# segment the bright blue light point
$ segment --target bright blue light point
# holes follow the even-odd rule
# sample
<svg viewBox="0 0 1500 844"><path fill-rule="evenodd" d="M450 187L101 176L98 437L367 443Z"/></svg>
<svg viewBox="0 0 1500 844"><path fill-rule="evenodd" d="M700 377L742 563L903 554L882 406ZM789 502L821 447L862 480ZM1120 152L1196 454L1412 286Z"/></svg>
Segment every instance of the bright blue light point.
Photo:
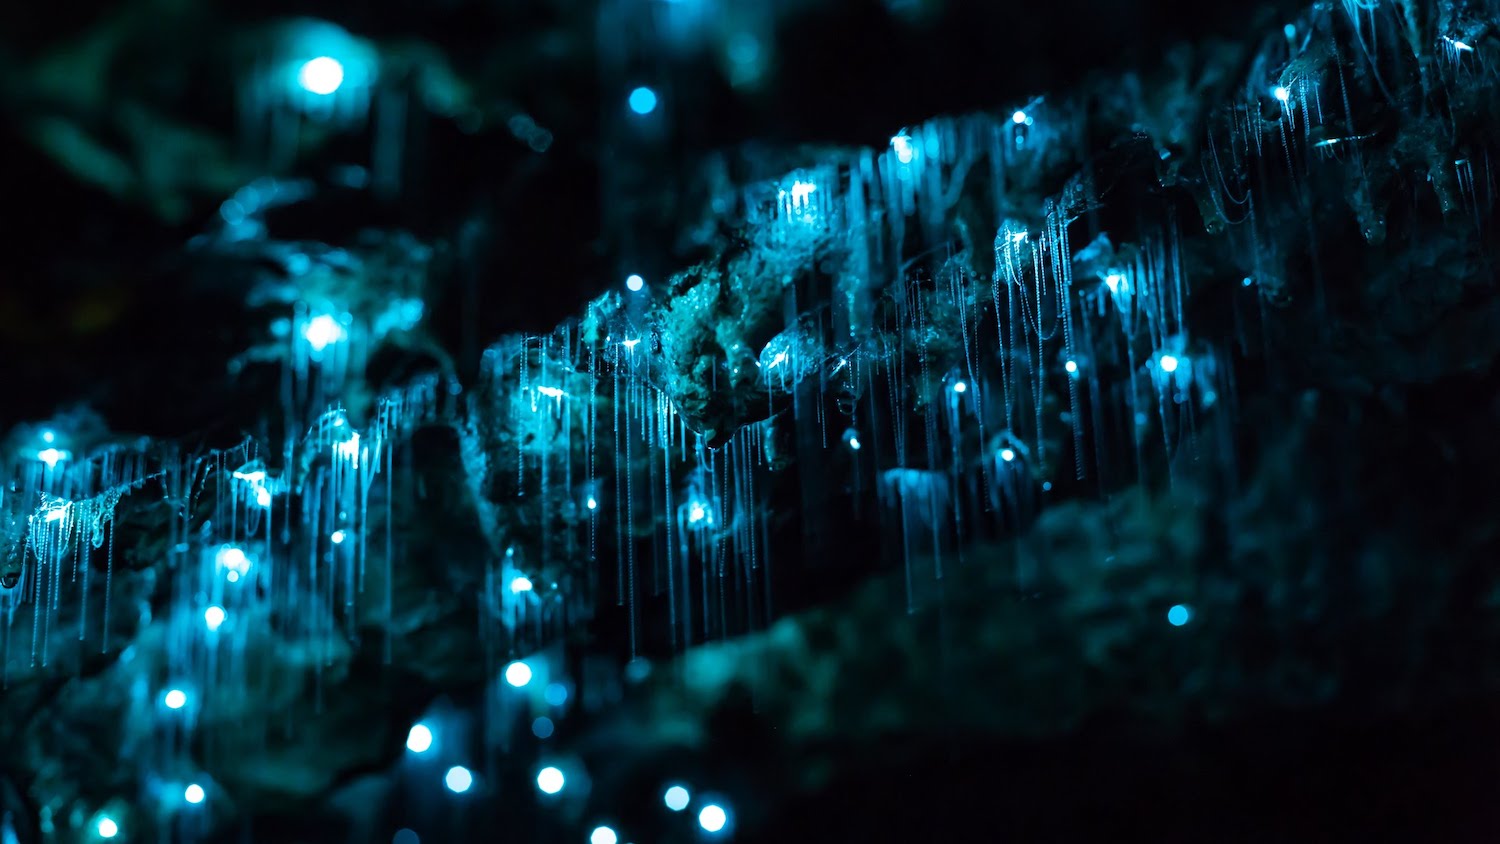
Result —
<svg viewBox="0 0 1500 844"><path fill-rule="evenodd" d="M1193 611L1187 606L1182 604L1178 604L1171 607L1167 614L1167 618L1170 624L1179 627L1186 625L1190 621Z"/></svg>
<svg viewBox="0 0 1500 844"><path fill-rule="evenodd" d="M513 594L520 594L524 592L531 592L533 589L533 584L531 580L524 576L518 576L513 579L510 584L510 588Z"/></svg>
<svg viewBox="0 0 1500 844"><path fill-rule="evenodd" d="M171 689L164 695L163 702L169 709L176 710L183 708L188 700L185 692L179 689Z"/></svg>
<svg viewBox="0 0 1500 844"><path fill-rule="evenodd" d="M891 140L891 146L900 164L909 164L913 161L915 152L911 137L905 134L894 136Z"/></svg>
<svg viewBox="0 0 1500 844"><path fill-rule="evenodd" d="M1165 354L1160 357L1159 364L1163 372L1172 373L1176 371L1179 365L1179 361L1177 357L1169 354Z"/></svg>
<svg viewBox="0 0 1500 844"><path fill-rule="evenodd" d="M334 93L341 85L344 79L344 68L340 62L330 57L325 56L312 59L303 64L298 73L298 83L307 91L320 96Z"/></svg>
<svg viewBox="0 0 1500 844"><path fill-rule="evenodd" d="M1069 374L1075 374L1078 370L1078 364L1072 360L1066 360L1064 367Z"/></svg>
<svg viewBox="0 0 1500 844"><path fill-rule="evenodd" d="M1027 123L1028 117L1025 112L1021 110L1016 110L1012 116L1013 123L1019 125Z"/></svg>
<svg viewBox="0 0 1500 844"><path fill-rule="evenodd" d="M721 831L727 823L727 814L723 808L714 804L709 804L702 809L699 814L699 824L706 832L715 833Z"/></svg>
<svg viewBox="0 0 1500 844"><path fill-rule="evenodd" d="M626 286L629 291L634 292L638 292L642 290L645 283L643 277L637 274L632 274L626 278Z"/></svg>
<svg viewBox="0 0 1500 844"><path fill-rule="evenodd" d="M1015 460L1016 456L1016 452L1012 449L1007 447L1000 450L999 454L1002 460L1006 462L1011 462Z"/></svg>
<svg viewBox="0 0 1500 844"><path fill-rule="evenodd" d="M406 742L406 746L409 751L420 754L430 749L433 743L433 735L429 727L419 722L411 727Z"/></svg>
<svg viewBox="0 0 1500 844"><path fill-rule="evenodd" d="M954 383L952 387L953 391L960 394L965 393L967 389L967 385L965 381L959 380Z"/></svg>
<svg viewBox="0 0 1500 844"><path fill-rule="evenodd" d="M42 438L43 442L50 444L55 441L55 433L49 429L42 432Z"/></svg>
<svg viewBox="0 0 1500 844"><path fill-rule="evenodd" d="M472 773L466 768L462 766L454 766L447 771L444 780L446 787L452 792L461 794L469 790L473 782Z"/></svg>
<svg viewBox="0 0 1500 844"><path fill-rule="evenodd" d="M557 794L562 790L565 784L564 774L556 767L548 766L540 770L536 779L538 788L544 793L550 795Z"/></svg>
<svg viewBox="0 0 1500 844"><path fill-rule="evenodd" d="M105 816L99 819L96 825L96 829L99 837L106 839L112 839L119 833L119 825L111 817Z"/></svg>
<svg viewBox="0 0 1500 844"><path fill-rule="evenodd" d="M654 111L658 103L658 98L655 92L649 87L642 86L634 89L629 96L629 106L636 114L645 115Z"/></svg>
<svg viewBox="0 0 1500 844"><path fill-rule="evenodd" d="M690 799L690 792L684 787L679 785L675 785L668 788L664 795L664 802L667 808L674 812L678 812L682 811L689 805Z"/></svg>
<svg viewBox="0 0 1500 844"><path fill-rule="evenodd" d="M184 792L184 797L185 801L191 804L201 804L205 798L205 792L202 786L195 783L187 786Z"/></svg>
<svg viewBox="0 0 1500 844"><path fill-rule="evenodd" d="M1291 93L1289 89L1283 86L1277 86L1272 89L1273 96L1279 101L1286 104L1289 100Z"/></svg>
<svg viewBox="0 0 1500 844"><path fill-rule="evenodd" d="M590 844L618 844L618 837L614 830L606 826L601 826L594 829L590 836Z"/></svg>
<svg viewBox="0 0 1500 844"><path fill-rule="evenodd" d="M567 687L560 683L551 683L546 688L544 692L544 697L547 703L552 706L562 706L566 701L568 697Z"/></svg>
<svg viewBox="0 0 1500 844"><path fill-rule="evenodd" d="M518 688L526 686L532 680L532 669L523 661L514 661L507 666L504 673L505 679L510 685Z"/></svg>

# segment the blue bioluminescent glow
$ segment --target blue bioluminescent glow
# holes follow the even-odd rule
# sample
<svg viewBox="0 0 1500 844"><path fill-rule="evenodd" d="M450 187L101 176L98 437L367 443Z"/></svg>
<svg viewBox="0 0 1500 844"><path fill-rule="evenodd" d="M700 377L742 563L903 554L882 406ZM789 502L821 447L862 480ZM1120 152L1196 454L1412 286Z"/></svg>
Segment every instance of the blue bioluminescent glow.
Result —
<svg viewBox="0 0 1500 844"><path fill-rule="evenodd" d="M862 448L860 441L857 437L852 437L848 440L848 444L851 450L858 451Z"/></svg>
<svg viewBox="0 0 1500 844"><path fill-rule="evenodd" d="M430 749L433 743L433 735L430 728L422 723L417 723L410 728L406 744L407 749L414 753L423 753Z"/></svg>
<svg viewBox="0 0 1500 844"><path fill-rule="evenodd" d="M53 468L59 462L67 459L68 453L57 448L49 448L41 450L37 453L37 459L46 464L49 468Z"/></svg>
<svg viewBox="0 0 1500 844"><path fill-rule="evenodd" d="M467 792L473 784L473 774L466 768L462 766L454 766L447 771L444 778L444 782L447 788L454 793L461 794Z"/></svg>
<svg viewBox="0 0 1500 844"><path fill-rule="evenodd" d="M41 435L43 442L50 444L55 441L55 433L50 430L44 430Z"/></svg>
<svg viewBox="0 0 1500 844"><path fill-rule="evenodd" d="M99 817L99 819L96 824L96 830L100 838L111 839L117 836L119 832L119 826L113 819L107 816Z"/></svg>
<svg viewBox="0 0 1500 844"><path fill-rule="evenodd" d="M166 707L173 710L177 710L182 708L186 705L187 699L186 693L180 689L171 689L163 696L163 702Z"/></svg>
<svg viewBox="0 0 1500 844"><path fill-rule="evenodd" d="M1013 113L1012 118L1013 123L1019 125L1027 123L1028 118L1027 114L1022 110L1018 110Z"/></svg>
<svg viewBox="0 0 1500 844"><path fill-rule="evenodd" d="M420 844L420 837L415 831L408 828L401 828L395 833L392 839L392 844Z"/></svg>
<svg viewBox="0 0 1500 844"><path fill-rule="evenodd" d="M1113 271L1106 274L1104 280L1106 285L1112 294L1118 294L1122 289L1126 289L1126 277L1122 272Z"/></svg>
<svg viewBox="0 0 1500 844"><path fill-rule="evenodd" d="M594 829L590 836L590 844L618 844L618 837L615 831L611 828L607 826L599 826Z"/></svg>
<svg viewBox="0 0 1500 844"><path fill-rule="evenodd" d="M191 804L199 804L203 802L205 798L205 792L201 785L194 783L187 786L184 791L184 800Z"/></svg>
<svg viewBox="0 0 1500 844"><path fill-rule="evenodd" d="M557 794L564 788L565 780L563 772L556 767L548 766L538 772L536 779L538 789L549 795Z"/></svg>
<svg viewBox="0 0 1500 844"><path fill-rule="evenodd" d="M323 314L315 317L308 321L302 332L304 338L315 352L319 352L344 338L344 329L333 315Z"/></svg>
<svg viewBox="0 0 1500 844"><path fill-rule="evenodd" d="M1297 30L1296 25L1289 23L1283 26L1284 35L1289 39L1295 38Z"/></svg>
<svg viewBox="0 0 1500 844"><path fill-rule="evenodd" d="M598 507L598 500L592 495L586 499L586 506L588 510L596 510Z"/></svg>
<svg viewBox="0 0 1500 844"><path fill-rule="evenodd" d="M1185 625L1191 620L1192 612L1188 606L1181 604L1173 605L1168 611L1167 618L1171 625L1180 627Z"/></svg>
<svg viewBox="0 0 1500 844"><path fill-rule="evenodd" d="M1073 360L1067 360L1064 365L1065 371L1071 374L1077 373L1078 369L1078 364Z"/></svg>
<svg viewBox="0 0 1500 844"><path fill-rule="evenodd" d="M227 572L227 576L230 582L235 582L248 572L251 562L247 554L241 549L232 545L227 545L220 548L215 555L215 561L218 568Z"/></svg>
<svg viewBox="0 0 1500 844"><path fill-rule="evenodd" d="M674 812L684 811L690 802L690 793L686 788L680 785L673 785L666 790L663 799L667 808Z"/></svg>
<svg viewBox="0 0 1500 844"><path fill-rule="evenodd" d="M568 697L568 690L562 683L551 683L546 688L544 692L544 698L547 703L552 706L562 706L566 701Z"/></svg>
<svg viewBox="0 0 1500 844"><path fill-rule="evenodd" d="M1014 461L1016 457L1016 452L1011 448L1007 447L1000 450L999 455L1003 461L1008 462Z"/></svg>
<svg viewBox="0 0 1500 844"><path fill-rule="evenodd" d="M637 274L632 274L627 277L625 284L628 290L632 292L639 292L644 288L645 282L643 277Z"/></svg>
<svg viewBox="0 0 1500 844"><path fill-rule="evenodd" d="M953 392L961 394L967 392L967 386L966 381L960 380L955 382L952 386Z"/></svg>
<svg viewBox="0 0 1500 844"><path fill-rule="evenodd" d="M549 738L553 735L555 728L553 721L549 718L545 716L540 716L533 721L531 730L534 736L539 739L545 739Z"/></svg>
<svg viewBox="0 0 1500 844"><path fill-rule="evenodd" d="M341 544L347 537L346 531L342 530L336 530L330 535L330 539L333 544Z"/></svg>
<svg viewBox="0 0 1500 844"><path fill-rule="evenodd" d="M319 95L328 95L334 93L344 82L344 69L342 64L334 58L323 56L306 61L298 72L298 84L308 92Z"/></svg>
<svg viewBox="0 0 1500 844"><path fill-rule="evenodd" d="M526 686L532 679L533 672L529 665L523 661L518 660L510 663L504 671L504 676L507 683L518 688Z"/></svg>
<svg viewBox="0 0 1500 844"><path fill-rule="evenodd" d="M533 591L533 584L531 580L524 576L518 576L513 578L510 584L510 589L513 594L519 594Z"/></svg>
<svg viewBox="0 0 1500 844"><path fill-rule="evenodd" d="M1247 288L1252 286L1255 283L1252 277L1246 276L1242 281L1242 286Z"/></svg>
<svg viewBox="0 0 1500 844"><path fill-rule="evenodd" d="M636 114L645 115L654 111L658 103L658 98L654 90L648 87L642 86L634 89L629 96L629 106Z"/></svg>
<svg viewBox="0 0 1500 844"><path fill-rule="evenodd" d="M716 833L724 828L728 820L726 811L721 807L715 804L709 804L700 811L698 818L700 826L707 832Z"/></svg>
<svg viewBox="0 0 1500 844"><path fill-rule="evenodd" d="M1168 373L1173 373L1178 369L1179 361L1177 357L1169 354L1163 354L1159 361L1159 365L1162 371Z"/></svg>
<svg viewBox="0 0 1500 844"><path fill-rule="evenodd" d="M213 605L205 609L204 614L204 619L207 629L211 631L217 631L226 619L226 612L221 606Z"/></svg>
<svg viewBox="0 0 1500 844"><path fill-rule="evenodd" d="M1272 89L1272 94L1275 99L1283 103L1287 103L1291 95L1290 91L1287 87L1281 86L1277 86Z"/></svg>
<svg viewBox="0 0 1500 844"><path fill-rule="evenodd" d="M912 142L912 138L908 135L902 134L893 137L891 140L891 146L898 160L902 164L909 164L914 160L915 150Z"/></svg>
<svg viewBox="0 0 1500 844"><path fill-rule="evenodd" d="M708 513L706 505L701 502L693 501L689 507L688 520L690 524L695 524L701 522L707 517Z"/></svg>
<svg viewBox="0 0 1500 844"><path fill-rule="evenodd" d="M272 504L272 496L269 490L264 487L261 487L256 490L256 504L264 508L269 508ZM239 579L234 576L233 580Z"/></svg>

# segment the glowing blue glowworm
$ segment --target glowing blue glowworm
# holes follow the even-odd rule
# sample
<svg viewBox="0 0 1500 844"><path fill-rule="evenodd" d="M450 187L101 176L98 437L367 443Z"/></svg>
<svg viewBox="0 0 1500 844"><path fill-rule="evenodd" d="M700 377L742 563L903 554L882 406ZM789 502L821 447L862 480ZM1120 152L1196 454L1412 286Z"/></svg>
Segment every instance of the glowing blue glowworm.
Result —
<svg viewBox="0 0 1500 844"><path fill-rule="evenodd" d="M658 103L658 98L655 92L649 87L642 86L636 88L630 93L628 101L632 111L640 115L646 115L654 111Z"/></svg>

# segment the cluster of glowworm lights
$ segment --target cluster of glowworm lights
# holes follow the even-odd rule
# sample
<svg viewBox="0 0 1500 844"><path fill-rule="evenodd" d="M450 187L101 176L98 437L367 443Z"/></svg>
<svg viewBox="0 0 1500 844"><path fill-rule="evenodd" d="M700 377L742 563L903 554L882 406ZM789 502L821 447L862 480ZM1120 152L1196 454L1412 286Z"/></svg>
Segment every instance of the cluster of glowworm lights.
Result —
<svg viewBox="0 0 1500 844"><path fill-rule="evenodd" d="M731 814L720 800L703 800L696 808L696 821L703 832L713 835L725 834L731 826ZM548 797L553 797L562 793L568 785L568 777L562 768L554 764L547 764L537 770L534 781L539 792ZM437 743L433 725L419 721L408 730L405 747L410 753L419 755L432 752ZM474 772L461 765L454 765L444 769L443 784L452 793L461 795L470 791L476 783ZM693 794L683 783L672 783L665 788L662 798L664 807L672 813L682 813L694 806ZM525 660L516 660L505 666L503 676L507 684L518 689L528 686L536 676L532 668ZM592 826L587 839L590 844L620 844L620 835L614 827L604 824ZM557 706L566 701L567 691L565 686L555 683L548 686L544 695L548 703ZM395 833L392 844L420 844L420 838L413 830L403 828ZM202 800L202 789L197 790L198 801L188 798L191 803ZM548 737L537 732L539 739Z"/></svg>

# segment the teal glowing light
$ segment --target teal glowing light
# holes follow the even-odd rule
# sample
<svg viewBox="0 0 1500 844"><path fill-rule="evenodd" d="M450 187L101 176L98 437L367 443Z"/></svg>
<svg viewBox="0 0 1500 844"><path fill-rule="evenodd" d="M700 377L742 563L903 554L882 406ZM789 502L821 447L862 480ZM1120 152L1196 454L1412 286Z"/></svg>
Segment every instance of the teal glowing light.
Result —
<svg viewBox="0 0 1500 844"><path fill-rule="evenodd" d="M632 111L640 115L648 115L656 109L658 102L658 98L655 92L649 87L642 86L634 89L629 96L629 105Z"/></svg>
<svg viewBox="0 0 1500 844"><path fill-rule="evenodd" d="M551 683L545 688L544 697L547 703L552 706L562 706L566 701L568 697L568 690L562 683Z"/></svg>
<svg viewBox="0 0 1500 844"><path fill-rule="evenodd" d="M205 625L209 631L217 631L226 619L226 612L221 606L213 605L205 609L204 614Z"/></svg>
<svg viewBox="0 0 1500 844"><path fill-rule="evenodd" d="M417 723L410 728L406 744L407 749L414 753L423 753L430 749L433 743L433 735L430 728L422 723Z"/></svg>
<svg viewBox="0 0 1500 844"><path fill-rule="evenodd" d="M347 537L346 531L342 530L336 530L331 534L330 539L333 544L341 544Z"/></svg>
<svg viewBox="0 0 1500 844"><path fill-rule="evenodd" d="M1070 374L1075 374L1078 370L1078 364L1073 360L1066 360L1064 367L1066 372Z"/></svg>
<svg viewBox="0 0 1500 844"><path fill-rule="evenodd" d="M187 699L186 693L180 689L171 689L163 696L163 702L166 707L173 710L177 710L181 709L186 705Z"/></svg>
<svg viewBox="0 0 1500 844"><path fill-rule="evenodd" d="M967 385L965 381L959 380L952 385L952 388L955 393L962 394L967 391Z"/></svg>
<svg viewBox="0 0 1500 844"><path fill-rule="evenodd" d="M58 462L62 461L67 459L67 452L54 448L49 448L41 450L37 453L37 459L44 463L50 468L54 468Z"/></svg>
<svg viewBox="0 0 1500 844"><path fill-rule="evenodd" d="M447 771L444 780L446 787L451 791L457 794L465 793L471 788L473 781L472 773L466 768L462 766L454 766Z"/></svg>
<svg viewBox="0 0 1500 844"><path fill-rule="evenodd" d="M1191 620L1192 612L1188 605L1178 604L1173 606L1168 610L1167 619L1171 625L1179 627L1186 625Z"/></svg>
<svg viewBox="0 0 1500 844"><path fill-rule="evenodd" d="M510 582L510 589L513 594L519 594L533 591L533 584L531 580L524 576L517 576Z"/></svg>
<svg viewBox="0 0 1500 844"><path fill-rule="evenodd" d="M1166 373L1173 373L1178 369L1179 361L1177 357L1169 354L1165 354L1160 357L1159 363L1161 370Z"/></svg>
<svg viewBox="0 0 1500 844"><path fill-rule="evenodd" d="M184 800L190 804L199 804L203 802L205 798L205 792L201 785L195 783L187 786L184 792Z"/></svg>
<svg viewBox="0 0 1500 844"><path fill-rule="evenodd" d="M119 832L119 827L115 820L108 816L104 816L99 818L96 825L96 830L100 838L109 839L115 838Z"/></svg>
<svg viewBox="0 0 1500 844"><path fill-rule="evenodd" d="M1007 447L1000 450L999 455L1003 461L1008 462L1014 461L1016 457L1016 452L1011 448Z"/></svg>
<svg viewBox="0 0 1500 844"><path fill-rule="evenodd" d="M679 785L675 785L668 788L664 795L664 802L667 808L674 812L679 812L684 810L689 805L690 799L690 792L684 787Z"/></svg>
<svg viewBox="0 0 1500 844"><path fill-rule="evenodd" d="M44 430L41 435L43 442L50 444L55 441L55 433L50 430Z"/></svg>
<svg viewBox="0 0 1500 844"><path fill-rule="evenodd" d="M709 804L700 811L698 818L700 826L707 832L716 833L724 829L728 819L726 811L721 807L715 804Z"/></svg>
<svg viewBox="0 0 1500 844"><path fill-rule="evenodd" d="M308 61L302 65L298 73L298 84L310 93L322 96L334 93L344 82L344 69L342 63L328 56L322 56Z"/></svg>
<svg viewBox="0 0 1500 844"><path fill-rule="evenodd" d="M338 320L333 315L323 314L315 317L308 321L302 332L304 337L314 352L320 352L329 346L344 338L344 331Z"/></svg>
<svg viewBox="0 0 1500 844"><path fill-rule="evenodd" d="M565 778L563 772L555 767L549 766L540 770L536 779L538 788L545 794L552 795L561 792L565 784Z"/></svg>
<svg viewBox="0 0 1500 844"><path fill-rule="evenodd" d="M507 683L518 688L526 686L531 680L533 673L531 668L523 661L518 660L510 663L504 671L504 676Z"/></svg>
<svg viewBox="0 0 1500 844"><path fill-rule="evenodd" d="M599 826L594 829L590 836L590 844L618 844L618 837L615 831L611 828L607 826Z"/></svg>
<svg viewBox="0 0 1500 844"><path fill-rule="evenodd" d="M545 716L540 716L533 721L531 728L534 736L540 739L545 739L549 738L553 735L555 728L553 721L549 718Z"/></svg>
<svg viewBox="0 0 1500 844"><path fill-rule="evenodd" d="M1013 123L1020 125L1028 122L1028 115L1022 110L1018 110L1013 113L1012 118Z"/></svg>
<svg viewBox="0 0 1500 844"><path fill-rule="evenodd" d="M628 290L632 292L638 292L642 290L645 283L643 277L637 274L632 274L627 277L625 284Z"/></svg>
<svg viewBox="0 0 1500 844"><path fill-rule="evenodd" d="M903 134L895 136L891 139L891 146L900 164L909 164L914 160L915 150L913 145L912 138L908 135Z"/></svg>
<svg viewBox="0 0 1500 844"><path fill-rule="evenodd" d="M392 844L420 844L420 837L416 832L408 828L402 828L395 833L392 840Z"/></svg>
<svg viewBox="0 0 1500 844"><path fill-rule="evenodd" d="M1272 89L1272 94L1280 103L1288 103L1291 93L1289 89L1283 86L1277 86Z"/></svg>

